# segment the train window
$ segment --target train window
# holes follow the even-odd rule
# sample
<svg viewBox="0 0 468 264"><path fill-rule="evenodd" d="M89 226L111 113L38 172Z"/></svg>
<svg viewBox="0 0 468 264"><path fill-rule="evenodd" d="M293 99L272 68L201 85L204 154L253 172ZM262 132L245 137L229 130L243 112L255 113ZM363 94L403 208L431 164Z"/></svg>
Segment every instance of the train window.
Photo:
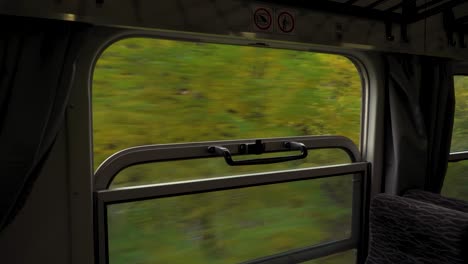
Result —
<svg viewBox="0 0 468 264"><path fill-rule="evenodd" d="M460 161L456 162L449 162L448 168L442 192L443 196L452 197L468 201L468 188L466 182L466 174L468 170L468 161Z"/></svg>
<svg viewBox="0 0 468 264"><path fill-rule="evenodd" d="M119 150L139 145L214 140L312 135L342 135L352 139L358 146L360 142L362 88L360 75L354 64L345 56L310 52L227 45L138 38L132 38L119 41L107 48L97 62L94 73L92 97L93 102L94 162L96 167L109 156Z"/></svg>
<svg viewBox="0 0 468 264"><path fill-rule="evenodd" d="M359 170L354 167L359 155L357 146L361 139L362 83L359 72L351 60L344 56L305 51L155 39L131 38L118 41L105 50L96 63L92 90L94 159L95 167L102 164L96 173L96 177L108 167L117 167L112 162L122 154L111 155L124 149L124 154L145 151L156 157L114 170L115 180L103 185L104 190L97 197L103 201L103 224L108 240L101 251L108 252L109 263L151 263L155 262L186 263L189 256L191 263L230 263L250 260L305 248L312 245L341 241L335 253L356 248L359 207L362 188L358 187L367 168L363 163ZM243 139L263 139L266 150L281 137L291 141L303 141L310 150L304 159L281 163L246 166L228 166L223 158L212 159L201 152L199 148L216 144L232 144ZM279 173L287 177L272 184L260 182L240 188L229 185L215 187L210 181L207 188L189 193L179 192L178 184L195 188L209 179L219 182L259 177ZM298 171L318 166L333 172L326 177L319 175L314 179L305 177L294 180ZM355 254L343 253L326 257L333 263L350 263ZM157 195L140 196L155 190L172 191L162 198ZM279 153L262 153L261 159L275 159ZM166 148L173 151L174 156L166 159L163 152ZM242 159L256 159L259 153L249 154ZM319 142L323 146L314 150L314 142ZM345 142L338 147L334 142Z"/></svg>
<svg viewBox="0 0 468 264"><path fill-rule="evenodd" d="M454 123L451 147L451 154L450 158L452 162L449 163L442 191L442 194L451 197L462 199L468 201L468 188L466 188L466 173L468 170L468 155L463 152L468 152L468 76L455 76L454 78L456 103Z"/></svg>
<svg viewBox="0 0 468 264"><path fill-rule="evenodd" d="M351 234L352 184L352 174L343 177L301 181L240 189L175 197L124 204L111 205L108 212L109 220L109 247L110 263L187 263L188 255L191 263L237 263L319 243L330 242L349 238ZM327 190L326 187L341 186L341 189ZM330 194L334 192L335 202L330 202Z"/></svg>
<svg viewBox="0 0 468 264"><path fill-rule="evenodd" d="M454 125L452 139L451 148L451 152L468 151L468 93L468 76L455 76L454 78L456 103Z"/></svg>

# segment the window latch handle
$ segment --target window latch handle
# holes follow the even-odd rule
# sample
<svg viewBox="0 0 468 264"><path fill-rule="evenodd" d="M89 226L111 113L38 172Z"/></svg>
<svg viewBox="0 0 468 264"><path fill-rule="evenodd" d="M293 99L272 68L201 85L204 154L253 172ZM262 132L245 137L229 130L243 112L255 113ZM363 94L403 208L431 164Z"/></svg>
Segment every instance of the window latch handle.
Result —
<svg viewBox="0 0 468 264"><path fill-rule="evenodd" d="M297 142L284 142L283 145L286 148L290 150L299 150L302 152L298 155L288 156L267 158L244 160L237 161L233 160L230 152L227 148L219 146L212 146L208 147L208 152L215 154L219 156L223 156L227 164L231 166L256 165L277 163L290 161L295 160L303 159L308 156L308 152L307 148L303 143Z"/></svg>

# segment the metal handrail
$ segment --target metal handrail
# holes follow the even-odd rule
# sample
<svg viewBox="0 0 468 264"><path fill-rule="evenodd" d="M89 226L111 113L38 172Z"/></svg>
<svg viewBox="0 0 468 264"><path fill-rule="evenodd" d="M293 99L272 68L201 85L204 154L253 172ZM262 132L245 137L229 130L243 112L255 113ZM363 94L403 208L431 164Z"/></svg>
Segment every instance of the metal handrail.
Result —
<svg viewBox="0 0 468 264"><path fill-rule="evenodd" d="M240 145L249 144L254 140L229 140L227 141L219 141L177 144L147 145L125 149L114 154L104 161L95 172L94 185L94 190L103 190L108 189L116 175L125 168L136 165L150 163L168 161L183 160L219 157L218 154L209 152L207 146L222 146L230 151L231 156L242 155L247 154L238 148ZM352 162L356 162L361 161L359 150L351 140L342 136L304 136L302 137L272 138L261 140L267 145L263 153L270 153L290 151L292 150L284 147L284 142L301 142L308 150L317 149L340 149L346 152Z"/></svg>
<svg viewBox="0 0 468 264"><path fill-rule="evenodd" d="M451 162L457 162L465 160L468 160L468 151L464 151L462 152L458 152L450 153L448 161Z"/></svg>

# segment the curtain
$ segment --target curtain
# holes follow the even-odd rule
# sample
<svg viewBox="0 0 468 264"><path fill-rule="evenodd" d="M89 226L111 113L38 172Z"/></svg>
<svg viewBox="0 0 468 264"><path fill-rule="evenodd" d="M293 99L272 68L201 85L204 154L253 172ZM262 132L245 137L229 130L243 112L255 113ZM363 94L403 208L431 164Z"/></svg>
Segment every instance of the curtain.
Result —
<svg viewBox="0 0 468 264"><path fill-rule="evenodd" d="M74 76L75 68L74 62L77 57L87 26L80 23L40 19L1 16L0 55L0 231L4 228L14 217L24 202L50 150L59 131L63 125L65 111Z"/></svg>
<svg viewBox="0 0 468 264"><path fill-rule="evenodd" d="M387 67L386 86L385 129L385 165L384 172L385 192L396 194L412 188L424 189L433 192L440 192L447 168L454 115L455 98L451 64L449 60L440 58L398 54L385 54L384 59Z"/></svg>

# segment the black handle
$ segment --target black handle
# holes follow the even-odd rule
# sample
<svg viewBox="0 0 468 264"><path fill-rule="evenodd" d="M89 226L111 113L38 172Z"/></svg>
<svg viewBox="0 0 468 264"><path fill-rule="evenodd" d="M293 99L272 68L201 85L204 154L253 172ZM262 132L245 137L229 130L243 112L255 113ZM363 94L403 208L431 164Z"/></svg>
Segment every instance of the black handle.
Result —
<svg viewBox="0 0 468 264"><path fill-rule="evenodd" d="M308 154L308 150L304 144L299 142L284 142L283 144L285 148L292 150L300 150L302 154L292 156L278 157L258 159L234 161L230 152L228 148L217 146L211 146L207 149L211 153L215 153L219 155L224 157L227 164L231 166L251 165L268 164L277 163L295 160L302 159L306 158Z"/></svg>

